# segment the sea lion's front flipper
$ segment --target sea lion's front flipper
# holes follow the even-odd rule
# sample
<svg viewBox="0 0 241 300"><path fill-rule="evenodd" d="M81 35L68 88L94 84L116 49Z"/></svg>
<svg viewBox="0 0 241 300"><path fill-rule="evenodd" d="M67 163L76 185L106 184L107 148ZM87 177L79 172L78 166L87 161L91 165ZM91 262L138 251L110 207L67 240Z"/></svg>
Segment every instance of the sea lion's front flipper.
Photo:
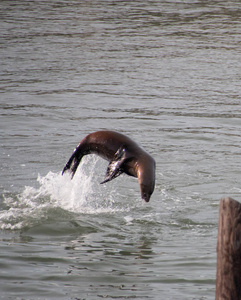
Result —
<svg viewBox="0 0 241 300"><path fill-rule="evenodd" d="M123 173L123 171L122 167L126 159L126 151L124 147L120 147L115 154L114 159L114 160L109 163L106 173L105 180L101 182L101 184L105 183L114 179Z"/></svg>

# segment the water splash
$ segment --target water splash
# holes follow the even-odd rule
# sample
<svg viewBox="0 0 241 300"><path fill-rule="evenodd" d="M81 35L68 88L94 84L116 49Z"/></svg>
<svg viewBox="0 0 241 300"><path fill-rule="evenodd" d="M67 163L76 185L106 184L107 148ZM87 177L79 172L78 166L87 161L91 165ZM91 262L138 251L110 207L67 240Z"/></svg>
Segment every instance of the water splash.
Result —
<svg viewBox="0 0 241 300"><path fill-rule="evenodd" d="M25 227L33 226L51 217L49 212L55 209L61 209L67 213L88 214L113 213L123 211L129 211L129 206L124 206L118 199L122 196L115 190L115 184L107 185L100 185L99 183L101 180L98 174L104 175L106 167L102 161L98 157L86 156L81 163L73 179L67 174L61 175L61 172L57 173L50 172L45 176L38 175L37 182L40 184L38 188L26 186L20 194L5 193L3 196L3 203L4 209L0 211L0 229L21 229Z"/></svg>

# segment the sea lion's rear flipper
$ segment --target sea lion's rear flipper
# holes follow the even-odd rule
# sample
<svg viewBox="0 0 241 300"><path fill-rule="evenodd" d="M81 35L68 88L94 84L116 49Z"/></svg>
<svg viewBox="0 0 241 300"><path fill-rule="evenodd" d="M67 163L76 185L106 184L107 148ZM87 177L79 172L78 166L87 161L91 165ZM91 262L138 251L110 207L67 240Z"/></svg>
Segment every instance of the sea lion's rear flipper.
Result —
<svg viewBox="0 0 241 300"><path fill-rule="evenodd" d="M126 151L124 147L120 147L115 154L113 161L110 162L107 169L106 174L104 181L101 182L101 184L105 183L114 179L123 173L123 171L122 167L124 163L126 160Z"/></svg>
<svg viewBox="0 0 241 300"><path fill-rule="evenodd" d="M73 178L76 171L79 165L81 160L84 155L81 151L79 144L78 146L74 151L70 158L66 164L62 172L62 176L66 171L69 171L71 174L71 178Z"/></svg>

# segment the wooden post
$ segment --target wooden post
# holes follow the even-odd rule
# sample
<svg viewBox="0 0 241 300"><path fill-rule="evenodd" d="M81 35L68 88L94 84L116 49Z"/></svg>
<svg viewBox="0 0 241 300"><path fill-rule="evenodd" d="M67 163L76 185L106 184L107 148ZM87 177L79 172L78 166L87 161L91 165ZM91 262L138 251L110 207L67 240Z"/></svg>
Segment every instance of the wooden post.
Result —
<svg viewBox="0 0 241 300"><path fill-rule="evenodd" d="M235 200L231 198L225 198L221 199L219 209L219 224L218 228L217 251L217 262L216 285L216 300L241 300L241 204Z"/></svg>

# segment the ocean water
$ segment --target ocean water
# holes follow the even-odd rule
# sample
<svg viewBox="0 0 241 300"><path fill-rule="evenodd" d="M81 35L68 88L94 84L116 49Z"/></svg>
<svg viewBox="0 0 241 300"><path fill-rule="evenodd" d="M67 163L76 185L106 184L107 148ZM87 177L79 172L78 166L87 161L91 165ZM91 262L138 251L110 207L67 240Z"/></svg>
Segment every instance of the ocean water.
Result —
<svg viewBox="0 0 241 300"><path fill-rule="evenodd" d="M145 299L212 300L215 296L217 231L219 200L227 195L240 200L241 106L240 68L240 16L241 4L236 1L95 1L48 1L12 1L0 2L1 43L0 146L0 190L0 299ZM141 198L137 179L123 175L101 186L108 163L94 154L84 157L72 181L68 175L61 176L62 169L79 141L91 132L106 129L118 131L130 136L156 159L156 187L149 203L145 203Z"/></svg>

